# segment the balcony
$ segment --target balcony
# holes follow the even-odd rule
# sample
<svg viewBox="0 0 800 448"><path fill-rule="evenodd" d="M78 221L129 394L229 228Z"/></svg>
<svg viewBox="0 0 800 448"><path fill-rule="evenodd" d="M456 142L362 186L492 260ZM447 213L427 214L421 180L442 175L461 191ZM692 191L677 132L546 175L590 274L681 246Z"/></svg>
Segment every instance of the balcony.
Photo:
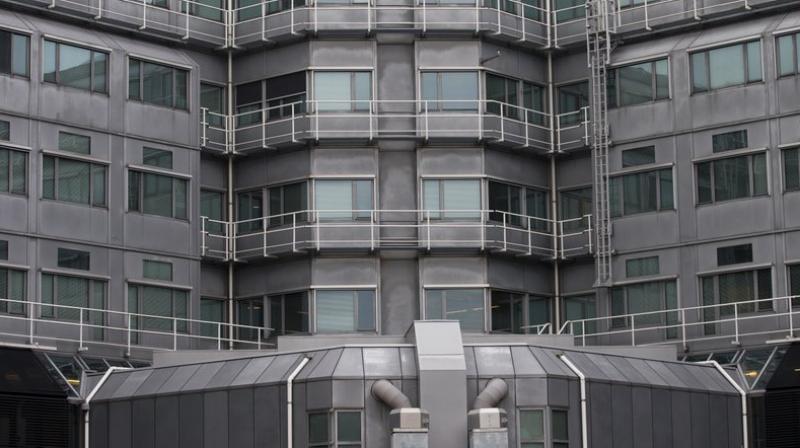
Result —
<svg viewBox="0 0 800 448"><path fill-rule="evenodd" d="M545 153L560 152L586 148L588 144L589 115L587 106L576 111L553 116L547 113L489 100L372 100L330 101L308 100L250 111L230 116L210 112L204 108L201 115L201 141L204 148L209 151L243 153L255 150L276 148L305 144L309 141L332 140L353 143L364 143L379 139L408 139L426 142L486 142Z"/></svg>
<svg viewBox="0 0 800 448"><path fill-rule="evenodd" d="M201 217L201 245L203 257L220 260L247 260L283 256L306 252L331 251L364 253L379 250L406 249L425 251L443 251L476 250L547 259L575 257L592 254L591 214L579 218L558 221L498 211L484 210L308 210L229 223Z"/></svg>
<svg viewBox="0 0 800 448"><path fill-rule="evenodd" d="M576 345L625 345L636 346L659 345L678 345L680 349L698 351L737 347L743 345L762 345L766 343L788 342L797 337L796 329L800 323L800 296L780 297L655 311L566 321L559 330L558 334L569 334L574 336Z"/></svg>

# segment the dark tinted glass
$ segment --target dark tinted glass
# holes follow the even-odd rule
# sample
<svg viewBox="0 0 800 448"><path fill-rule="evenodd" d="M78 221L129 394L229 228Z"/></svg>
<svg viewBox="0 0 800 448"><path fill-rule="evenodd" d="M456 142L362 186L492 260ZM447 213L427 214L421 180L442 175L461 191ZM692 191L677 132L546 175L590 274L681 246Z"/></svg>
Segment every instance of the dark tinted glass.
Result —
<svg viewBox="0 0 800 448"><path fill-rule="evenodd" d="M90 270L90 256L89 252L74 250L72 249L58 248L58 266L65 268L86 270Z"/></svg>
<svg viewBox="0 0 800 448"><path fill-rule="evenodd" d="M743 245L721 247L717 249L717 260L719 266L742 263L752 262L752 244L745 244Z"/></svg>

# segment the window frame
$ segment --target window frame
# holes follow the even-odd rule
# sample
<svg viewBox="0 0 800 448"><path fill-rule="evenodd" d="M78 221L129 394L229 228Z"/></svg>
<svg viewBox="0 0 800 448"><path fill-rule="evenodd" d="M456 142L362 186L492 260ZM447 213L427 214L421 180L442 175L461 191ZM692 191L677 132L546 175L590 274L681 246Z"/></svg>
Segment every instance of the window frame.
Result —
<svg viewBox="0 0 800 448"><path fill-rule="evenodd" d="M745 86L765 82L764 59L764 49L763 40L761 37L745 39L739 41L695 50L691 50L687 52L689 60L689 75L690 95L703 94L734 87ZM710 52L736 46L741 46L742 55L744 64L743 69L744 82L740 84L734 84L715 88L711 86L711 75ZM750 75L751 68L748 62L748 45L756 41L759 45L760 58L759 61L759 67L761 74L761 78L757 80L751 80ZM706 75L704 80L706 87L705 89L698 89L695 85L695 74L696 68L693 62L694 55L703 54L703 57Z"/></svg>
<svg viewBox="0 0 800 448"><path fill-rule="evenodd" d="M465 290L476 291L480 290L482 294L481 307L481 317L482 321L480 329L475 329L465 328L460 325L462 333L487 333L489 320L487 317L488 309L490 305L488 294L489 288L484 285L460 285L456 287L448 286L426 285L423 288L423 299L421 302L421 316L423 316L423 320L448 319L447 296L447 292L454 291L463 291ZM428 315L428 303L430 291L441 291L442 295L441 300L441 317L433 318Z"/></svg>
<svg viewBox="0 0 800 448"><path fill-rule="evenodd" d="M673 327L680 322L677 310L680 306L680 291L677 277L657 278L643 278L635 281L627 282L612 286L609 292L608 311L608 316L610 320L610 329L615 330L631 328L632 324L636 328L660 327L659 332L667 339L673 339L677 337L677 328ZM658 284L659 289L658 293L659 305L657 310L631 312L631 299L628 292L630 287L644 286ZM622 290L622 313L615 313L615 290ZM675 302L674 307L670 307L669 301L668 284L673 284ZM647 322L642 322L641 319L647 319ZM650 313L641 316L640 313ZM630 314L637 314L631 318Z"/></svg>
<svg viewBox="0 0 800 448"><path fill-rule="evenodd" d="M488 294L489 306L486 312L485 320L488 322L488 333L495 334L536 334L532 327L541 326L547 324L553 325L554 315L554 305L552 297L545 294L540 294L525 292L515 291L499 288L489 288ZM518 296L520 297L512 297L512 303L510 309L510 320L512 327L507 331L502 331L494 329L494 292L505 294L509 294ZM544 302L547 307L547 317L546 322L535 324L530 323L530 311L531 303L535 301ZM515 313L513 303L516 298L522 299L521 321L520 332L514 332L514 317Z"/></svg>
<svg viewBox="0 0 800 448"><path fill-rule="evenodd" d="M791 146L787 147L781 148L782 175L783 185L783 192L786 193L800 191L800 146ZM794 168L796 179L796 185L790 186L788 180L787 174L792 167L789 166L787 162L787 155L790 152L794 152L796 166Z"/></svg>
<svg viewBox="0 0 800 448"><path fill-rule="evenodd" d="M310 294L310 306L309 310L313 317L309 319L309 327L312 334L328 334L332 335L351 334L380 334L380 302L379 289L375 286L347 285L337 286L313 287ZM340 331L319 331L318 306L318 294L320 291L325 292L346 292L352 294L353 304L353 318L354 328ZM369 329L359 329L359 310L358 308L359 292L371 292L373 301L373 328Z"/></svg>
<svg viewBox="0 0 800 448"><path fill-rule="evenodd" d="M309 221L320 222L372 222L374 219L374 211L378 203L377 190L377 178L373 176L339 176L333 177L321 176L311 178L311 198L313 206L312 208L314 216L310 217ZM318 202L319 182L350 182L351 203L355 208L358 204L358 193L357 182L369 182L371 185L370 191L371 201L369 209L362 209L354 208L351 212L351 217L339 216L324 216L327 214L344 214L346 211L341 211L321 209Z"/></svg>
<svg viewBox="0 0 800 448"><path fill-rule="evenodd" d="M60 152L56 153L48 152L42 152L42 187L40 199L46 201L50 201L87 206L102 209L108 209L109 181L109 163L105 161L96 160L80 156L77 152L75 157L68 153ZM89 185L88 202L73 201L59 198L59 160L68 160L72 162L82 163L89 166L89 174L88 179ZM53 159L53 197L46 197L47 191L44 186L45 179L44 170L46 169L45 162L48 158ZM104 192L103 203L95 203L95 194L96 186L94 174L96 168L102 168L104 172L103 188Z"/></svg>
<svg viewBox="0 0 800 448"><path fill-rule="evenodd" d="M358 408L334 408L327 410L310 410L306 412L306 433L309 448L314 448L365 447L365 436L366 434L364 409ZM339 440L339 413L359 413L360 426L360 441L355 441ZM324 416L326 420L328 440L324 442L320 441L311 442L311 415L316 416Z"/></svg>
<svg viewBox="0 0 800 448"><path fill-rule="evenodd" d="M19 150L8 147L0 143L0 154L7 153L7 159L8 163L6 175L7 184L8 188L4 188L4 186L0 184L0 194L6 194L18 196L27 197L29 192L28 184L30 176L29 177L30 164L28 151ZM22 174L20 175L14 166L14 158L21 156L23 161ZM22 177L22 190L15 189L15 178Z"/></svg>
<svg viewBox="0 0 800 448"><path fill-rule="evenodd" d="M93 325L105 326L106 318L106 313L109 309L109 281L88 275L82 275L78 272L72 273L49 271L43 271L40 276L40 287L41 295L40 316L44 319L51 319L57 321L80 321L80 313L77 318L63 317L61 313L67 311L76 311L71 308L65 310L62 306L68 306L60 303L58 282L62 278L70 278L83 280L87 282L87 306L83 308L87 315L83 318L84 322ZM103 295L103 308L93 308L92 304L95 299L96 285L102 285ZM45 295L44 291L45 277L52 278L52 302L45 302ZM93 328L94 338L102 340L105 328ZM51 311L46 312L47 308Z"/></svg>
<svg viewBox="0 0 800 448"><path fill-rule="evenodd" d="M770 189L771 175L769 151L765 149L757 150L733 150L720 153L715 153L715 157L704 158L693 161L694 179L695 192L694 197L696 207L708 206L731 201L753 199L761 197L770 197L771 193ZM748 172L748 195L727 199L717 200L716 185L714 164L720 161L735 158L747 158ZM764 156L766 192L755 195L755 177L754 159L759 156ZM710 191L710 200L702 202L700 196L700 177L699 170L701 166L709 163L709 182L708 187Z"/></svg>
<svg viewBox="0 0 800 448"><path fill-rule="evenodd" d="M761 272L769 271L769 285L770 291L769 296L761 299L774 298L775 274L771 266L757 266L751 265L723 269L708 273L701 273L697 274L698 296L700 306L707 306L700 314L700 321L705 322L709 320L713 322L702 325L704 337L717 334L717 328L720 324L719 320L727 316L747 314L758 314L775 312L775 301L765 300L750 305L752 309L742 309L740 302L751 302L759 299L761 286L759 277ZM727 275L741 274L742 273L750 273L752 282L750 285L753 289L754 297L722 303L721 301L719 284L720 276ZM706 280L711 280L713 289L713 303L706 303Z"/></svg>
<svg viewBox="0 0 800 448"><path fill-rule="evenodd" d="M200 212L201 220L204 224L205 228L200 230L212 233L222 234L224 225L223 223L218 223L208 222L208 220L227 221L226 191L221 189L204 187L201 186L200 191ZM204 196L211 194L220 197L219 211L219 217L209 216L203 213ZM203 221L202 217L205 217L209 219L204 220Z"/></svg>
<svg viewBox="0 0 800 448"><path fill-rule="evenodd" d="M132 317L131 329L135 329L132 336L138 344L140 338L139 334L142 333L146 335L153 332L162 333L166 333L175 332L183 334L187 334L191 333L191 300L191 291L187 289L169 285L165 282L163 284L153 284L151 280L146 279L142 281L127 280L125 285L126 297L125 307L127 312L138 316ZM144 288L152 288L170 291L170 314L167 316L162 316L143 313L143 292ZM185 316L181 317L177 316L176 293L185 293ZM169 329L160 329L152 327L147 327L145 324L146 319L156 319L160 321L169 321ZM136 289L136 310L130 310L131 298L130 293L131 289ZM142 315L149 316L154 316L148 318L142 317Z"/></svg>
<svg viewBox="0 0 800 448"><path fill-rule="evenodd" d="M289 291L266 295L264 303L265 315L266 318L264 324L268 328L269 336L294 335L306 335L311 334L311 295L308 290L301 290L297 291ZM286 304L288 296L299 294L301 295L300 300L305 302L306 317L305 318L305 331L287 331L286 324ZM279 301L281 320L280 327L275 325L272 318L272 309L273 301Z"/></svg>
<svg viewBox="0 0 800 448"><path fill-rule="evenodd" d="M778 79L797 76L800 72L800 52L800 32L796 31L791 31L774 35L775 49L775 72ZM781 69L782 61L780 48L780 40L786 37L790 37L792 44L792 55L793 69L791 73L781 73Z"/></svg>
<svg viewBox="0 0 800 448"><path fill-rule="evenodd" d="M519 184L491 177L486 179L487 208L489 212L487 215L487 221L494 222L503 222L502 213L504 211L507 217L505 223L508 226L518 227L535 231L548 232L550 227L549 214L550 216L549 199L550 193L547 189L539 187ZM491 197L492 184L506 187L508 191L506 196L507 200L506 209L502 210L491 206L492 196ZM540 193L544 193L545 197L545 216L536 216L531 214L528 199L532 192ZM519 189L519 212L510 212L512 201L511 188L515 188Z"/></svg>
<svg viewBox="0 0 800 448"><path fill-rule="evenodd" d="M629 169L611 175L609 186L609 206L612 219L621 218L649 213L657 213L676 210L676 189L674 171L674 165L670 164L669 166L653 167L638 166L633 169ZM654 208L645 210L628 212L626 209L625 179L629 177L649 176L650 175L655 175L655 201ZM665 176L667 172L669 176L669 182L671 187L669 190L665 190L663 185L666 181ZM671 199L671 204L664 205L665 194L668 194ZM642 191L637 191L637 197L642 198ZM637 186L642 185L637 182Z"/></svg>
<svg viewBox="0 0 800 448"><path fill-rule="evenodd" d="M227 299L218 297L204 295L200 297L199 306L200 317L199 330L199 334L202 336L215 338L217 337L221 338L227 335L227 329L225 324L227 323L227 307L226 305ZM220 321L216 321L209 319L205 319L203 316L204 302L213 302L221 307ZM214 326L211 322L218 324Z"/></svg>
<svg viewBox="0 0 800 448"><path fill-rule="evenodd" d="M238 327L234 329L236 339L243 341L255 341L259 339L266 340L266 320L267 316L266 299L265 294L256 296L238 297L234 299L234 320L236 324L240 326L257 327L259 328L242 328ZM243 323L241 317L242 315L241 310L243 305L245 305L251 322ZM260 314L260 319L255 319L254 323L252 318L259 315L255 313L257 304L260 304L261 311Z"/></svg>
<svg viewBox="0 0 800 448"><path fill-rule="evenodd" d="M178 220L187 222L191 222L192 211L191 210L191 180L184 175L177 173L162 172L162 169L152 169L148 167L129 166L126 171L127 178L126 203L126 212L144 215ZM171 212L170 216L146 212L144 210L144 202L145 176L157 176L171 179L171 193L170 198L171 204ZM185 217L176 216L176 208L177 182L185 182ZM136 208L132 208L131 199L132 184L134 177L138 178Z"/></svg>
<svg viewBox="0 0 800 448"><path fill-rule="evenodd" d="M420 103L418 113L433 112L437 113L444 112L450 113L467 112L473 112L477 113L480 109L481 99L484 94L481 83L481 70L476 70L455 69L440 68L436 69L417 69L418 99ZM474 99L445 99L443 96L444 76L448 74L453 74L456 73L475 74L475 95ZM435 74L436 85L435 94L436 98L430 100L425 98L424 83L424 74ZM461 102L466 103L474 103L474 105L458 106ZM454 105L448 107L448 103Z"/></svg>
<svg viewBox="0 0 800 448"><path fill-rule="evenodd" d="M270 185L266 186L266 205L262 196L262 214L269 218L267 221L268 228L272 228L299 223L308 222L310 217L308 217L310 193L309 182L307 178L301 180L293 181ZM300 186L301 190L301 196L303 205L300 210L286 212L286 188L292 186ZM280 210L276 212L272 210L272 193L279 190L280 200ZM293 216L298 217L293 221Z"/></svg>
<svg viewBox="0 0 800 448"><path fill-rule="evenodd" d="M524 407L517 407L517 432L517 447L522 448L527 448L530 446L536 446L540 445L543 448L547 447L548 434L547 425L547 407L524 406ZM540 413L542 431L541 438L527 440L523 440L523 417L522 419L523 413L534 413L532 412Z"/></svg>
<svg viewBox="0 0 800 448"><path fill-rule="evenodd" d="M483 207L482 182L480 177L420 177L419 186L419 204L421 204L421 212L419 217L420 223L429 220L444 221L477 221L481 219ZM446 192L446 184L452 181L467 181L477 183L478 203L478 207L475 214L470 215L470 211L457 211L461 209L448 210L445 206ZM427 204L425 199L426 195L426 183L434 181L437 185L437 196L438 208L428 207L433 204Z"/></svg>
<svg viewBox="0 0 800 448"><path fill-rule="evenodd" d="M580 111L584 108L590 106L591 100L591 92L588 78L566 82L556 85L554 94L557 105L555 117L558 121L558 125L566 128L573 127L581 123L581 118ZM567 107L562 107L568 98L576 99L577 108L573 110L563 110ZM574 87L583 91L583 85L585 85L585 91L577 92L564 91L563 89ZM562 92L564 96L562 101ZM587 95L583 97L584 92Z"/></svg>
<svg viewBox="0 0 800 448"><path fill-rule="evenodd" d="M313 97L312 104L314 112L318 114L357 113L372 113L373 109L373 102L375 99L375 69L365 67L360 69L337 69L333 68L329 69L319 69L311 70L311 85L306 84L306 96ZM349 89L350 99L341 101L337 100L319 100L317 89L317 74L344 73L349 75ZM357 74L367 74L369 81L369 99L358 99L358 87ZM344 108L327 108L320 105L319 101L324 101L330 105L327 107L337 107L338 104L349 101L349 106ZM267 101L265 87L262 83L262 101ZM308 95L309 89L312 95ZM367 102L366 106L362 105Z"/></svg>
<svg viewBox="0 0 800 448"><path fill-rule="evenodd" d="M76 44L72 42L46 37L42 37L42 51L42 77L41 81L46 84L51 84L90 92L92 94L99 94L109 96L109 81L111 54L109 51L100 49L86 45ZM85 50L90 52L90 64L89 82L90 84L88 89L64 84L61 82L60 49L62 45ZM105 78L103 90L95 90L95 53L97 53L105 55ZM47 53L45 49L48 42L55 44L55 59L53 62L55 66L54 79L51 81L46 79L46 73L44 69L46 62Z"/></svg>
<svg viewBox="0 0 800 448"><path fill-rule="evenodd" d="M608 76L614 78L613 84L607 81L607 86L613 86L613 100L608 101L608 109L615 109L633 106L637 105L650 104L660 101L672 100L671 77L671 58L667 56L654 59L649 59L615 65L608 70ZM622 104L622 91L620 87L620 79L619 70L636 66L643 64L650 64L651 73L650 88L651 95L649 100L639 102ZM657 70L658 64L662 61L666 61L667 89L667 95L664 97L659 97L658 92L658 74ZM611 90L611 88L606 89Z"/></svg>
<svg viewBox="0 0 800 448"><path fill-rule="evenodd" d="M9 267L4 265L0 267L0 277L5 276L5 291L0 290L0 299L5 299L0 301L0 314L20 315L25 316L28 314L26 304L18 303L13 303L13 301L25 301L29 300L27 296L28 285L27 284L28 270ZM17 275L21 276L21 284L22 289L20 298L13 298L11 293L12 283L12 275Z"/></svg>
<svg viewBox="0 0 800 448"><path fill-rule="evenodd" d="M183 111L189 113L193 105L191 94L191 69L133 55L128 55L126 67L126 100L148 105ZM167 68L171 70L171 82L172 86L171 101L170 105L155 103L144 99L144 64L150 64ZM178 91L177 72L181 71L185 73L185 100L186 104L182 107L177 105L178 99ZM132 93L130 89L131 79L131 72L130 68L133 62L138 62L138 97L132 97Z"/></svg>
<svg viewBox="0 0 800 448"><path fill-rule="evenodd" d="M4 32L9 34L9 46L10 50L9 55L9 73L0 72L0 75L15 78L31 79L31 72L32 66L31 61L32 57L31 52L31 44L32 36L30 33L19 30L1 27L0 28L0 32ZM25 74L21 74L14 71L14 40L15 36L24 38L26 42L26 47Z"/></svg>

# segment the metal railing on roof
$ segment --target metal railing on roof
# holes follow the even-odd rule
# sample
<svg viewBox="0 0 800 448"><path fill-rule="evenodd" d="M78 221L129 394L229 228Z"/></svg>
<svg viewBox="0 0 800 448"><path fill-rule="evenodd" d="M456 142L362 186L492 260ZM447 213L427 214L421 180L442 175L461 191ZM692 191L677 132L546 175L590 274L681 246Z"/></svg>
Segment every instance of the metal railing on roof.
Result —
<svg viewBox="0 0 800 448"><path fill-rule="evenodd" d="M201 242L202 254L207 257L229 260L274 256L312 250L340 249L349 250L375 250L399 248L411 248L430 251L436 249L468 249L491 250L523 256L538 256L563 259L592 252L592 225L591 214L572 219L554 220L494 210L306 210L232 222L228 222L201 217Z"/></svg>

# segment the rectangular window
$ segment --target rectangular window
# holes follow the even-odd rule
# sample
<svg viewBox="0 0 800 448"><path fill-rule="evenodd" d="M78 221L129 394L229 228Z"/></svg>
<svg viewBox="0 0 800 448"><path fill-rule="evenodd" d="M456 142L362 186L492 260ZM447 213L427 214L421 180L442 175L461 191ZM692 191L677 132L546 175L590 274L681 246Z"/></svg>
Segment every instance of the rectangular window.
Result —
<svg viewBox="0 0 800 448"><path fill-rule="evenodd" d="M344 411L340 410L336 412L336 447L347 447L358 448L362 447L362 418L361 411Z"/></svg>
<svg viewBox="0 0 800 448"><path fill-rule="evenodd" d="M359 448L363 446L362 437L362 412L359 410L336 410L330 413L328 412L313 412L308 414L308 447L345 447ZM331 425L332 421L336 424Z"/></svg>
<svg viewBox="0 0 800 448"><path fill-rule="evenodd" d="M51 318L59 320L80 321L93 325L102 326L105 322L104 312L107 308L107 282L70 276L47 274L42 274L41 279L42 283L41 288L42 299L41 314L42 318ZM103 335L101 327L86 332L96 339L101 339Z"/></svg>
<svg viewBox="0 0 800 448"><path fill-rule="evenodd" d="M349 111L358 112L369 111L372 97L372 89L371 72L364 71L354 72L343 72L314 72L314 91L316 107L322 112L345 112Z"/></svg>
<svg viewBox="0 0 800 448"><path fill-rule="evenodd" d="M58 248L57 254L58 258L57 263L58 266L64 268L84 270L90 270L90 252L63 248Z"/></svg>
<svg viewBox="0 0 800 448"><path fill-rule="evenodd" d="M5 141L10 141L10 122L4 120L0 120L0 140Z"/></svg>
<svg viewBox="0 0 800 448"><path fill-rule="evenodd" d="M15 303L15 301L23 301L27 300L26 293L26 281L25 283L26 272L14 270L4 268L0 268L0 313L19 314L25 314L25 305L21 303Z"/></svg>
<svg viewBox="0 0 800 448"><path fill-rule="evenodd" d="M216 221L225 221L225 216L224 199L225 195L223 192L201 189L200 205L201 209L201 216ZM222 233L223 226L223 222L213 222L205 221L205 231L217 234Z"/></svg>
<svg viewBox="0 0 800 448"><path fill-rule="evenodd" d="M330 447L332 438L330 428L330 415L326 412L308 413L308 443L309 447Z"/></svg>
<svg viewBox="0 0 800 448"><path fill-rule="evenodd" d="M30 40L29 36L2 30L0 30L0 74L9 75L15 75L29 77L29 56Z"/></svg>
<svg viewBox="0 0 800 448"><path fill-rule="evenodd" d="M790 295L795 296L791 300L793 306L800 306L800 265L793 265L788 267L789 271L789 279Z"/></svg>
<svg viewBox="0 0 800 448"><path fill-rule="evenodd" d="M441 71L439 72L421 72L420 76L421 88L421 98L423 102L422 112L427 111L478 111L478 73L474 71Z"/></svg>
<svg viewBox="0 0 800 448"><path fill-rule="evenodd" d="M173 278L173 267L172 263L152 260L143 260L143 278L172 282Z"/></svg>
<svg viewBox="0 0 800 448"><path fill-rule="evenodd" d="M304 222L307 218L305 213L296 213L307 210L307 182L301 182L268 188L269 202L269 226L276 226Z"/></svg>
<svg viewBox="0 0 800 448"><path fill-rule="evenodd" d="M551 322L550 299L545 297L502 291L491 291L491 331L499 333L536 333L540 326Z"/></svg>
<svg viewBox="0 0 800 448"><path fill-rule="evenodd" d="M693 93L697 93L727 87L762 81L761 41L753 41L694 53L691 54L692 88Z"/></svg>
<svg viewBox="0 0 800 448"><path fill-rule="evenodd" d="M484 321L484 290L479 288L473 289L425 289L425 319L431 320L436 319L446 319L459 320L462 331L471 332L483 332L485 328Z"/></svg>
<svg viewBox="0 0 800 448"><path fill-rule="evenodd" d="M708 307L703 309L703 321L710 322L739 313L747 313L759 311L771 311L773 306L771 301L766 300L755 304L751 301L758 299L767 299L772 297L772 287L771 268L757 270L726 273L701 278L703 305ZM714 334L716 330L714 324L705 324L704 328L705 334Z"/></svg>
<svg viewBox="0 0 800 448"><path fill-rule="evenodd" d="M141 213L178 219L187 219L187 194L188 184L187 180L159 174L129 170L128 210Z"/></svg>
<svg viewBox="0 0 800 448"><path fill-rule="evenodd" d="M562 220L569 220L563 224L565 230L578 230L586 227L586 221L583 217L592 213L592 187L585 187L572 190L560 191L560 215Z"/></svg>
<svg viewBox="0 0 800 448"><path fill-rule="evenodd" d="M748 137L747 130L740 130L736 131L712 135L712 142L713 152L721 152L731 150L746 148L748 147Z"/></svg>
<svg viewBox="0 0 800 448"><path fill-rule="evenodd" d="M256 81L236 86L235 93L235 102L237 118L237 126L248 126L261 123L262 119L261 113L263 97L262 85L263 81Z"/></svg>
<svg viewBox="0 0 800 448"><path fill-rule="evenodd" d="M202 336L211 337L225 337L224 326L213 324L216 323L222 323L226 322L225 301L220 299L201 297L200 304L200 320L206 322L213 322L211 323L200 323L200 331Z"/></svg>
<svg viewBox="0 0 800 448"><path fill-rule="evenodd" d="M610 190L611 214L614 217L657 211L674 209L672 168L628 174L611 178Z"/></svg>
<svg viewBox="0 0 800 448"><path fill-rule="evenodd" d="M790 148L783 151L783 157L785 181L785 191L795 191L800 190L800 148Z"/></svg>
<svg viewBox="0 0 800 448"><path fill-rule="evenodd" d="M208 126L218 128L222 128L226 108L225 91L224 87L218 86L213 84L201 82L200 103L202 108L207 110L205 121Z"/></svg>
<svg viewBox="0 0 800 448"><path fill-rule="evenodd" d="M144 147L143 150L143 158L142 162L144 165L153 166L166 169L173 169L173 155L171 151L152 148Z"/></svg>
<svg viewBox="0 0 800 448"><path fill-rule="evenodd" d="M800 59L800 33L783 35L776 38L777 44L778 76L792 76L800 72L800 62L797 61Z"/></svg>
<svg viewBox="0 0 800 448"><path fill-rule="evenodd" d="M524 188L517 186L494 181L490 181L488 190L489 202L489 219L494 221L527 228L544 232L547 228L547 192L528 187Z"/></svg>
<svg viewBox="0 0 800 448"><path fill-rule="evenodd" d="M644 103L669 98L669 87L668 58L611 69L608 73L608 99L609 107L619 107Z"/></svg>
<svg viewBox="0 0 800 448"><path fill-rule="evenodd" d="M556 23L561 23L573 20L582 19L585 15L585 0L555 0L554 8L556 12Z"/></svg>
<svg viewBox="0 0 800 448"><path fill-rule="evenodd" d="M563 298L563 317L564 321L580 321L586 319L592 319L597 317L597 309L595 296L590 295L588 296L568 296ZM596 333L596 321L580 322L573 325L571 330L572 334L579 335L586 333Z"/></svg>
<svg viewBox="0 0 800 448"><path fill-rule="evenodd" d="M0 148L0 192L24 195L27 190L27 154L24 152Z"/></svg>
<svg viewBox="0 0 800 448"><path fill-rule="evenodd" d="M189 71L133 58L129 58L129 89L128 98L150 104L181 109L188 109L188 83Z"/></svg>
<svg viewBox="0 0 800 448"><path fill-rule="evenodd" d="M526 111L528 115L527 120L528 123L542 126L547 125L545 103L545 88L539 85L532 84L527 82L523 82L522 87L523 107L530 110Z"/></svg>
<svg viewBox="0 0 800 448"><path fill-rule="evenodd" d="M306 109L305 105L306 101L306 71L302 71L267 79L265 84L266 88L266 101L268 109L267 120L277 120L294 117L299 115L305 113ZM363 82L360 77L358 82Z"/></svg>
<svg viewBox="0 0 800 448"><path fill-rule="evenodd" d="M563 126L579 124L584 118L580 112L582 108L589 106L589 85L587 81L584 81L558 87L558 111L560 124Z"/></svg>
<svg viewBox="0 0 800 448"><path fill-rule="evenodd" d="M239 221L247 221L238 223L238 232L255 232L262 229L262 220L257 218L262 218L263 208L262 190L255 190L251 191L237 193L237 215Z"/></svg>
<svg viewBox="0 0 800 448"><path fill-rule="evenodd" d="M734 264L749 263L753 261L752 244L743 244L741 245L729 246L717 248L717 262L718 266L724 266Z"/></svg>
<svg viewBox="0 0 800 448"><path fill-rule="evenodd" d="M551 429L553 445L553 448L569 448L568 413L566 410L554 410L551 411Z"/></svg>
<svg viewBox="0 0 800 448"><path fill-rule="evenodd" d="M264 328L264 302L262 297L257 298L245 299L236 301L236 312L237 324L251 327ZM255 328L239 328L237 337L242 340L257 340L261 331ZM260 337L263 339L263 333Z"/></svg>
<svg viewBox="0 0 800 448"><path fill-rule="evenodd" d="M472 180L466 179L448 179L444 180L427 179L423 181L423 206L425 213L424 219L478 219L480 215L480 181L476 179Z"/></svg>
<svg viewBox="0 0 800 448"><path fill-rule="evenodd" d="M107 93L108 53L101 52L54 41L44 40L44 68L43 81L91 91L103 93Z"/></svg>
<svg viewBox="0 0 800 448"><path fill-rule="evenodd" d="M655 163L655 146L647 146L649 147L636 148L622 151L622 168L651 164Z"/></svg>
<svg viewBox="0 0 800 448"><path fill-rule="evenodd" d="M315 208L318 212L318 219L323 220L370 220L374 203L373 194L373 180L315 180Z"/></svg>
<svg viewBox="0 0 800 448"><path fill-rule="evenodd" d="M188 14L210 20L220 22L223 20L224 2L223 0L195 0L191 2L182 2L181 7L181 12L188 12Z"/></svg>
<svg viewBox="0 0 800 448"><path fill-rule="evenodd" d="M766 152L750 155L720 159L696 164L698 195L698 204L705 204L747 197L754 197L768 194L767 183Z"/></svg>
<svg viewBox="0 0 800 448"><path fill-rule="evenodd" d="M62 151L72 152L80 154L91 154L91 137L67 132L60 131L58 134L58 149Z"/></svg>
<svg viewBox="0 0 800 448"><path fill-rule="evenodd" d="M141 330L161 332L169 332L176 331L182 333L188 332L187 320L189 315L188 291L162 287L128 284L128 312L138 314L148 315L148 317L138 316L132 318L132 327Z"/></svg>
<svg viewBox="0 0 800 448"><path fill-rule="evenodd" d="M8 241L6 240L0 240L0 260L8 260Z"/></svg>
<svg viewBox="0 0 800 448"><path fill-rule="evenodd" d="M677 324L678 314L666 311L677 308L677 299L676 280L640 283L611 288L611 316L622 316L635 313L635 316L613 318L611 322L613 328L628 327L633 324L637 328L649 325L672 325ZM668 328L666 337L671 338L676 336L676 328Z"/></svg>
<svg viewBox="0 0 800 448"><path fill-rule="evenodd" d="M520 448L545 448L545 442L544 411L540 409L532 410L527 409L519 411L519 428Z"/></svg>
<svg viewBox="0 0 800 448"><path fill-rule="evenodd" d="M486 108L487 112L500 115L502 110L502 116L518 120L520 116L518 105L518 96L519 83L517 80L492 74L486 74L486 95L487 103Z"/></svg>
<svg viewBox="0 0 800 448"><path fill-rule="evenodd" d="M293 293L267 296L268 308L268 314L269 320L267 326L272 328L272 335L303 334L309 332L309 304L307 292L297 292Z"/></svg>
<svg viewBox="0 0 800 448"><path fill-rule="evenodd" d="M316 332L321 333L364 332L374 332L376 328L376 299L374 290L316 290L315 295L315 310Z"/></svg>
<svg viewBox="0 0 800 448"><path fill-rule="evenodd" d="M643 276L658 275L660 271L659 260L659 256L654 256L650 257L646 257L626 260L626 276L630 278Z"/></svg>
<svg viewBox="0 0 800 448"><path fill-rule="evenodd" d="M84 204L100 207L106 207L106 188L107 166L61 157L49 156L43 156L43 189L42 198Z"/></svg>

